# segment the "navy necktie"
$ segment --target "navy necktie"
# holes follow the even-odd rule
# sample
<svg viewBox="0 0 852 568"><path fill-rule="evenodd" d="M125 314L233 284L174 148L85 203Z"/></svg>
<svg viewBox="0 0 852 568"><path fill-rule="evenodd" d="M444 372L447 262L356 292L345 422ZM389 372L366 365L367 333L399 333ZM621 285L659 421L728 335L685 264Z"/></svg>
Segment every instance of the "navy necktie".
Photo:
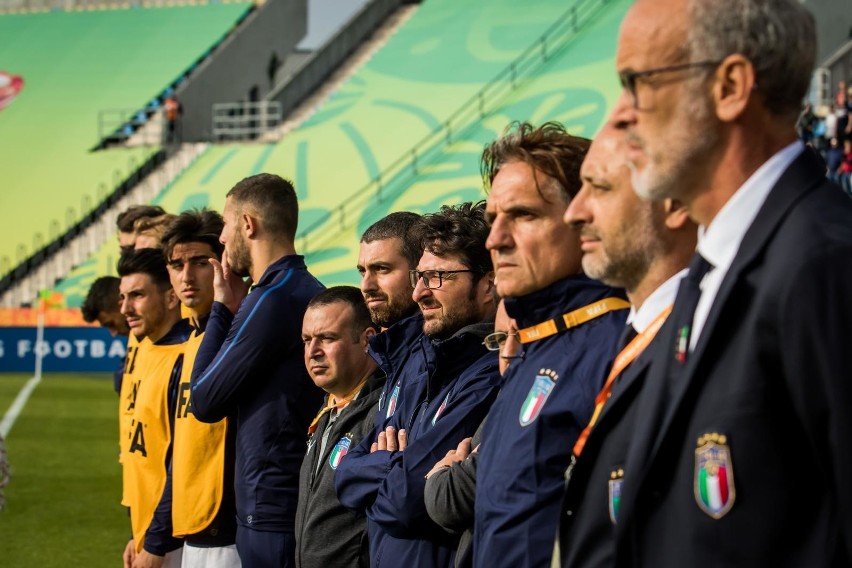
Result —
<svg viewBox="0 0 852 568"><path fill-rule="evenodd" d="M700 284L706 274L712 269L713 265L696 252L689 266L689 272L680 283L674 305L672 319L675 324L676 334L675 357L680 364L685 363L688 355L695 311L701 296Z"/></svg>

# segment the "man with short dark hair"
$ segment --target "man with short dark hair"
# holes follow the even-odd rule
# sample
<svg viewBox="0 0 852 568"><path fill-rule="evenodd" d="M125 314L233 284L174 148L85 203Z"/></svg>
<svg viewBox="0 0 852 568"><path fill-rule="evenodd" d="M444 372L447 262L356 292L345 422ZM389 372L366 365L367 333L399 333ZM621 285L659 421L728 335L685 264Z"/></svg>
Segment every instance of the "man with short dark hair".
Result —
<svg viewBox="0 0 852 568"><path fill-rule="evenodd" d="M370 353L387 375L375 417L376 437L383 429L396 408L396 402L404 386L404 376L401 372L414 344L422 334L423 319L412 296L413 290L408 273L415 268L422 255L421 243L414 231L422 216L409 212L394 212L373 224L364 232L360 243L358 269L361 275L361 290L373 320L380 328L381 333L370 338ZM391 360L395 362L395 367L390 365Z"/></svg>
<svg viewBox="0 0 852 568"><path fill-rule="evenodd" d="M120 311L119 300L119 293L120 279L112 276L106 276L96 279L90 288L82 305L81 310L84 321L91 323L96 321L109 332L111 336L129 336L129 330L126 320ZM125 366L125 361L123 360L114 373L114 388L116 393L120 393Z"/></svg>
<svg viewBox="0 0 852 568"><path fill-rule="evenodd" d="M170 524L155 522L158 506L164 494L171 455L174 413L185 344L191 330L189 326L180 316L180 304L171 286L164 256L160 250L142 249L123 256L119 262L121 312L126 318L131 331L139 342L128 358L126 372L123 381L120 421L123 474L123 503L130 508L132 536L124 552L125 567L176 566L180 563L182 541L173 538Z"/></svg>
<svg viewBox="0 0 852 568"><path fill-rule="evenodd" d="M193 411L201 422L216 422L228 416L236 429L236 467L237 547L243 566L293 566L295 553L294 518L297 504L299 467L304 455L305 432L322 400L322 391L313 384L304 366L300 323L309 300L324 288L307 270L302 256L296 254L294 243L298 214L296 194L292 184L273 174L259 174L240 181L228 192L223 213L224 226L219 240L226 246L221 263L211 260L215 270L214 302L202 344L197 354L191 380ZM248 276L254 284L249 295L241 276Z"/></svg>
<svg viewBox="0 0 852 568"><path fill-rule="evenodd" d="M824 163L797 139L794 125L810 83L818 49L814 18L800 1L788 0L638 0L626 14L619 36L616 65L624 87L610 120L626 130L634 188L643 198L680 200L699 225L697 249L660 338L661 344L637 401L644 418L636 423L627 457L616 535L615 566L852 566L852 486L847 482L852 460L847 441L852 437L852 352L848 345L852 306L848 293L852 270L852 201L825 178Z"/></svg>
<svg viewBox="0 0 852 568"><path fill-rule="evenodd" d="M571 447L593 413L594 397L604 382L629 305L620 292L582 275L580 239L577 231L562 222L565 208L581 186L579 171L590 141L570 135L557 123L547 123L537 128L525 123L514 126L485 149L482 158L483 178L489 190L486 214L491 226L487 242L495 269L498 293L504 298L507 314L517 322L522 357L508 367L501 391L484 427L477 468L474 534L474 565L485 568L494 566L535 567L549 564L559 517L559 504Z"/></svg>
<svg viewBox="0 0 852 568"><path fill-rule="evenodd" d="M219 239L223 225L222 216L211 210L192 210L177 216L163 234L162 244L173 289L190 316L193 332L186 346L178 393L178 401L175 415L174 446L169 490L163 497L171 500L171 518L159 519L164 524L170 524L173 534L184 539L183 568L227 568L241 565L235 546L236 520L234 485L234 433L226 418L210 425L195 419L192 401L190 379L196 355L201 343L212 306L214 293L213 285L214 271L209 259L221 260L224 248Z"/></svg>
<svg viewBox="0 0 852 568"><path fill-rule="evenodd" d="M325 403L309 428L308 450L302 463L298 509L296 516L296 565L302 568L326 568L330 566L369 566L366 519L357 516L340 505L334 489L334 473L351 448L356 446L373 431L373 420L385 378L367 351L368 341L376 332L360 290L349 286L337 286L321 292L309 302L302 326L305 364L315 384L327 393Z"/></svg>
<svg viewBox="0 0 852 568"><path fill-rule="evenodd" d="M488 230L481 204L466 203L455 207L443 206L440 212L425 216L418 228L423 253L416 270L410 271L414 297L423 315L423 332L402 364L390 361L404 375L405 389L392 395L387 408L395 408L384 430L374 439L365 439L338 467L336 482L340 502L346 507L367 517L370 539L370 558L373 566L450 566L457 539L445 532L428 517L424 501L425 476L435 463L464 438L471 436L493 402L499 382L497 355L483 347L483 338L493 330L493 318L496 307L493 276L489 257L484 245Z"/></svg>

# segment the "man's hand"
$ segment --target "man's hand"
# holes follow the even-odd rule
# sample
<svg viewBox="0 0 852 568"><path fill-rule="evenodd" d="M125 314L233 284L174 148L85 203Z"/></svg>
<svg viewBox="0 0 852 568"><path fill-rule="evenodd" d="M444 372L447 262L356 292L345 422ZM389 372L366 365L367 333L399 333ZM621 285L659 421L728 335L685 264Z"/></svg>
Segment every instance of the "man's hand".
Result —
<svg viewBox="0 0 852 568"><path fill-rule="evenodd" d="M240 277L232 272L229 265L227 251L224 251L222 255L222 261L220 262L214 258L208 259L214 270L214 301L223 303L232 313L236 313L242 300L245 298L251 285L251 280L250 278L245 281Z"/></svg>
<svg viewBox="0 0 852 568"><path fill-rule="evenodd" d="M123 556L123 560L124 568L132 568L132 566L136 556L135 547L135 540L131 539L126 546Z"/></svg>
<svg viewBox="0 0 852 568"><path fill-rule="evenodd" d="M132 565L132 568L161 568L164 563L164 556L160 556L150 553L144 549L137 555Z"/></svg>
<svg viewBox="0 0 852 568"><path fill-rule="evenodd" d="M377 441L372 444L371 449L371 453L381 450L392 451L403 451L407 446L407 432L403 429L398 431L392 426L388 426L384 432L379 433Z"/></svg>
<svg viewBox="0 0 852 568"><path fill-rule="evenodd" d="M435 473L445 468L451 467L455 463L462 461L468 457L471 453L471 442L472 438L468 437L461 441L455 450L449 450L445 456L438 462L435 465L425 476L427 479Z"/></svg>

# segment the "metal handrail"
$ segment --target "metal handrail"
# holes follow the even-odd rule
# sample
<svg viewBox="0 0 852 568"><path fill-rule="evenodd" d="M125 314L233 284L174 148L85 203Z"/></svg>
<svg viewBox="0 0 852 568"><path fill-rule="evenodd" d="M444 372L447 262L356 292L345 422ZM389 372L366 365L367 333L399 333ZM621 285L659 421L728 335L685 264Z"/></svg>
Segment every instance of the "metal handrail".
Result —
<svg viewBox="0 0 852 568"><path fill-rule="evenodd" d="M383 194L386 181L406 171L412 178L418 174L419 165L427 158L461 137L467 129L486 116L495 107L494 102L515 89L520 81L528 76L561 50L609 0L578 0L527 48L493 78L461 105L443 122L402 154L367 183L345 199L327 215L319 219L306 228L296 239L297 247L302 254L310 252L314 235L319 234L317 249L324 243L330 242L348 228L357 216L351 213L359 211L370 201L381 203L389 196Z"/></svg>

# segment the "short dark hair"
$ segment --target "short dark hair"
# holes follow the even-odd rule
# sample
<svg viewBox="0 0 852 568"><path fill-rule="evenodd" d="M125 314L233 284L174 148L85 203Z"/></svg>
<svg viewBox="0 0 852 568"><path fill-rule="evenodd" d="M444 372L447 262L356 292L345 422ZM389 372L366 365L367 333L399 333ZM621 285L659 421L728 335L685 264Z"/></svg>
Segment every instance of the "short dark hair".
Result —
<svg viewBox="0 0 852 568"><path fill-rule="evenodd" d="M121 278L133 274L147 274L156 285L161 289L165 289L171 287L165 256L160 249L147 248L143 248L126 253L121 256L116 270Z"/></svg>
<svg viewBox="0 0 852 568"><path fill-rule="evenodd" d="M489 234L489 226L485 218L485 200L476 203L466 202L456 206L443 205L439 212L424 215L416 230L419 236L422 250L427 251L436 256L443 257L450 255L457 255L463 264L473 271L476 280L493 270L490 254L484 245Z"/></svg>
<svg viewBox="0 0 852 568"><path fill-rule="evenodd" d="M119 232L129 233L134 231L134 225L138 219L149 218L158 217L166 214L165 210L160 206L146 205L136 205L128 208L118 215L116 223Z"/></svg>
<svg viewBox="0 0 852 568"><path fill-rule="evenodd" d="M409 262L409 267L413 269L419 261L423 252L420 241L414 233L413 229L421 220L421 215L411 212L395 212L388 215L371 225L362 235L361 242L368 243L381 240L398 239L401 244L400 254Z"/></svg>
<svg viewBox="0 0 852 568"><path fill-rule="evenodd" d="M245 178L236 184L226 195L234 201L238 208L249 206L258 218L263 229L272 235L285 237L291 241L295 239L298 223L298 203L295 190L291 182L273 174L263 173Z"/></svg>
<svg viewBox="0 0 852 568"><path fill-rule="evenodd" d="M566 204L578 193L581 187L580 168L591 143L590 139L569 135L563 125L557 122L547 122L536 128L528 122L513 122L507 128L502 136L488 145L484 150L481 159L481 172L486 188L490 188L491 184L504 164L515 161L524 162L553 180L557 185L559 195ZM539 193L544 197L539 186Z"/></svg>
<svg viewBox="0 0 852 568"><path fill-rule="evenodd" d="M103 313L117 312L119 309L119 292L120 278L112 276L105 276L96 279L90 287L85 299L81 306L81 310L84 321L91 323L97 320L98 314Z"/></svg>
<svg viewBox="0 0 852 568"><path fill-rule="evenodd" d="M218 212L204 208L205 209L195 209L181 213L170 223L162 237L162 247L167 263L170 259L174 248L177 244L196 242L208 244L217 258L221 259L224 247L219 240L224 224L222 217Z"/></svg>
<svg viewBox="0 0 852 568"><path fill-rule="evenodd" d="M328 305L339 303L348 305L351 307L353 315L353 326L352 331L355 338L359 337L362 331L369 327L377 328L372 319L362 293L359 288L351 286L335 286L322 291L312 298L306 307L309 308Z"/></svg>

